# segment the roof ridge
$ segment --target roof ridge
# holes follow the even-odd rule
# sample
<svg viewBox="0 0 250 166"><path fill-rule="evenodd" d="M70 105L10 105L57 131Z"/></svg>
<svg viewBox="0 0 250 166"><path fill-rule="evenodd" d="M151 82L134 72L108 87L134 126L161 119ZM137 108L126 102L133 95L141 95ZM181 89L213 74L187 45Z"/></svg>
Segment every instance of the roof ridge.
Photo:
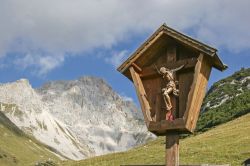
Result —
<svg viewBox="0 0 250 166"><path fill-rule="evenodd" d="M198 39L195 39L190 36L176 30L175 30L172 28L168 26L164 23L162 26L163 27L167 28L169 30L173 31L178 34L183 36L184 37L185 37L189 40L196 42L197 44L201 44L207 47L216 51L217 51L217 49L202 42L197 40Z"/></svg>
<svg viewBox="0 0 250 166"><path fill-rule="evenodd" d="M121 65L117 68L118 71L123 72L135 61L141 56L142 55L140 55L143 50L147 49L148 45L151 46L155 39L156 40L160 37L165 34L186 45L200 51L201 52L212 57L213 58L217 61L215 65L214 63L214 67L220 70L224 70L226 67L226 65L222 63L221 59L219 57L216 52L217 52L217 49L214 48L197 40L190 37L167 26L166 23L164 23L144 42L140 45L132 55Z"/></svg>

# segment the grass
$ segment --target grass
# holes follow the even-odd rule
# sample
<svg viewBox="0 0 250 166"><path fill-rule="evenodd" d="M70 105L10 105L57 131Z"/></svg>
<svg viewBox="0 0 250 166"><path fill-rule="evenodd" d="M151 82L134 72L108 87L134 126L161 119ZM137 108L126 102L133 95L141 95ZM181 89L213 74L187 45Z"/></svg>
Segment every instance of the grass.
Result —
<svg viewBox="0 0 250 166"><path fill-rule="evenodd" d="M35 140L27 136L20 130L2 113L0 113L0 162L0 166L13 166L11 165L20 166L33 166L37 163L40 162L44 162L50 160L54 161L56 164L60 160L57 156L52 153L44 146L40 143L39 143Z"/></svg>
<svg viewBox="0 0 250 166"><path fill-rule="evenodd" d="M233 166L239 166L245 159L250 158L250 113L227 123L218 126L204 133L193 136L188 137L180 141L180 164L202 164L206 163L215 164L230 164ZM118 166L122 164L164 164L165 148L165 138L160 136L157 140L152 141L147 144L130 150L126 152L116 153L106 155L92 158L80 161L65 161L60 164L67 166Z"/></svg>

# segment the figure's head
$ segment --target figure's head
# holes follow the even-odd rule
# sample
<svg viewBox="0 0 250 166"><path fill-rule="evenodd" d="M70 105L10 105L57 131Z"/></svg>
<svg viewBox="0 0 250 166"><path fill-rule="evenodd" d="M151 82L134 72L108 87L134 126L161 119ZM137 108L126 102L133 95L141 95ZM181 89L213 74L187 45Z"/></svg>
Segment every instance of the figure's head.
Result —
<svg viewBox="0 0 250 166"><path fill-rule="evenodd" d="M159 70L162 75L166 74L167 70L165 67L161 67L160 70Z"/></svg>
<svg viewBox="0 0 250 166"><path fill-rule="evenodd" d="M172 72L168 69L164 67L161 67L159 71L163 76L165 78L168 80L173 80L173 76Z"/></svg>

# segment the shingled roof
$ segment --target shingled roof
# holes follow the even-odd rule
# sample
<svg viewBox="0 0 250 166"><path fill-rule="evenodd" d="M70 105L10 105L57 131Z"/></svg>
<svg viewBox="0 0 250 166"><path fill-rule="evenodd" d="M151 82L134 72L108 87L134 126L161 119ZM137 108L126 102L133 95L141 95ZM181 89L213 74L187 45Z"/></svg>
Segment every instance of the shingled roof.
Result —
<svg viewBox="0 0 250 166"><path fill-rule="evenodd" d="M131 64L135 62L139 57L143 55L142 52L143 52L156 41L159 37L163 35L167 35L180 42L183 44L193 48L201 52L206 56L210 56L212 59L213 64L211 65L217 69L222 71L226 69L228 65L223 64L223 63L219 57L216 49L201 42L194 39L175 30L169 27L164 23L161 27L156 30L142 45L120 66L117 70L123 73L128 69Z"/></svg>

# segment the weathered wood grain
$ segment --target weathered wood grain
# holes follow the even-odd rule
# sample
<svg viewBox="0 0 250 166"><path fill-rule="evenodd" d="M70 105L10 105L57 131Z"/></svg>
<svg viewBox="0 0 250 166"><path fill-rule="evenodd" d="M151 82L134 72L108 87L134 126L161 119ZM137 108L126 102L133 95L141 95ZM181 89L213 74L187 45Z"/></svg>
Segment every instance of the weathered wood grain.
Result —
<svg viewBox="0 0 250 166"><path fill-rule="evenodd" d="M200 54L198 61L195 68L194 79L193 83L192 84L191 89L188 95L187 105L185 114L184 115L184 119L186 123L186 128L192 132L193 132L196 125L197 120L199 115L199 111L204 97L205 95L208 78L210 74L211 68L211 66L206 59L203 54Z"/></svg>
<svg viewBox="0 0 250 166"><path fill-rule="evenodd" d="M159 121L161 122L153 122L153 121L149 123L149 128L148 126L149 131L151 131L155 133L158 133L159 130L159 134L162 135L162 132L166 133L166 131L174 130L177 131L179 130L180 131L179 129L183 129L185 128L185 124L183 119L182 118L178 118L172 121L164 120Z"/></svg>
<svg viewBox="0 0 250 166"><path fill-rule="evenodd" d="M136 72L132 66L131 65L130 70L131 74L134 84L136 91L141 107L144 117L145 120L147 125L149 124L149 121L152 121L150 114L150 109L151 109L147 99L146 98L146 93L145 91L142 83L138 73Z"/></svg>
<svg viewBox="0 0 250 166"><path fill-rule="evenodd" d="M165 158L166 162L166 166L179 166L179 133L169 133L171 134L167 134L166 139L166 154Z"/></svg>

